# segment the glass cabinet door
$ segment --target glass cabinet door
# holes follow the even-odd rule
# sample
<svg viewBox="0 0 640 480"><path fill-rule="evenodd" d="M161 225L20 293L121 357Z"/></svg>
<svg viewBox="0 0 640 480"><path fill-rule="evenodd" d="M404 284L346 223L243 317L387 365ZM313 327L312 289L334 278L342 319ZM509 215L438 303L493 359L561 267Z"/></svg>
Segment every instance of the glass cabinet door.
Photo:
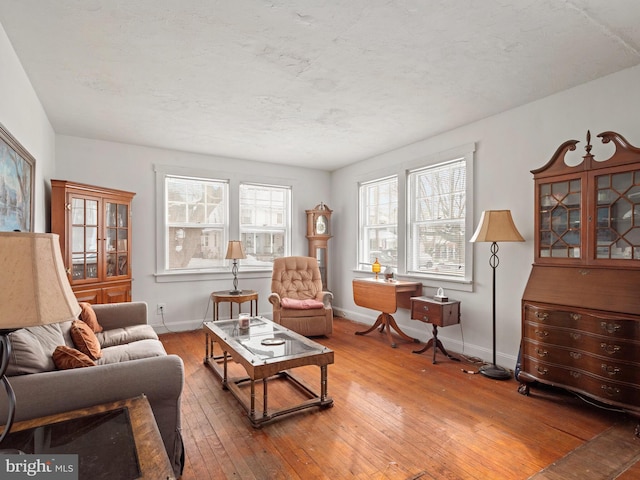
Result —
<svg viewBox="0 0 640 480"><path fill-rule="evenodd" d="M129 233L129 213L128 205L109 202L105 202L105 223L106 245L106 277L113 277L127 275L129 266L128 263L129 247L128 243Z"/></svg>
<svg viewBox="0 0 640 480"><path fill-rule="evenodd" d="M98 201L85 198L72 198L70 203L71 213L71 236L70 240L72 265L71 270L71 276L73 281L77 280L94 279L98 278L98 259L99 255L98 232Z"/></svg>
<svg viewBox="0 0 640 480"><path fill-rule="evenodd" d="M595 259L621 259L626 260L633 259L640 260L640 170L595 176L596 192L596 236Z"/></svg>
<svg viewBox="0 0 640 480"><path fill-rule="evenodd" d="M538 255L542 258L580 258L581 248L582 183L580 178L566 181L540 184L539 189L539 234L538 242L539 248Z"/></svg>

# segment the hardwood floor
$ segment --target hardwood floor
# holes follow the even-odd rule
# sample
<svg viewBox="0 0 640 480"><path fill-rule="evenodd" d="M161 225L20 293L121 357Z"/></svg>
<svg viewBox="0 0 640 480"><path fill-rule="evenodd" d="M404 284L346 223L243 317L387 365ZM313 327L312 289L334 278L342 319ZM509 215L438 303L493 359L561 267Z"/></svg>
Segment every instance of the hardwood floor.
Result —
<svg viewBox="0 0 640 480"><path fill-rule="evenodd" d="M204 335L202 331L160 335L167 352L179 354L184 359L186 376L182 405L186 463L183 480L226 479L478 479L527 479L618 423L630 421L624 414L596 408L562 391L532 388L532 396L519 395L516 380L499 381L461 371L475 371L477 366L465 361L455 362L438 353L438 364L431 364L431 350L419 355L410 352L417 347L398 338L398 348L392 350L385 336L376 331L364 336L353 335L362 325L336 317L332 337L315 339L335 351L335 364L329 366L328 394L335 400L332 408L307 410L283 417L258 429L253 429L239 404L204 364ZM318 389L319 367L303 367L295 370L308 384ZM269 385L270 399L290 400L295 393L276 383Z"/></svg>

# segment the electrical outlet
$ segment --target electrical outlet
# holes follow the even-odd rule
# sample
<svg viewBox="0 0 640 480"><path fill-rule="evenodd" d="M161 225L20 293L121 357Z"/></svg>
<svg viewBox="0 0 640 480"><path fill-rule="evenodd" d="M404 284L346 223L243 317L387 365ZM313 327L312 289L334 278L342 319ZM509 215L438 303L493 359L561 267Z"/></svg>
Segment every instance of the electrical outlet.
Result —
<svg viewBox="0 0 640 480"><path fill-rule="evenodd" d="M157 305L157 309L156 314L158 315L162 315L166 313L166 304L162 303L158 303Z"/></svg>

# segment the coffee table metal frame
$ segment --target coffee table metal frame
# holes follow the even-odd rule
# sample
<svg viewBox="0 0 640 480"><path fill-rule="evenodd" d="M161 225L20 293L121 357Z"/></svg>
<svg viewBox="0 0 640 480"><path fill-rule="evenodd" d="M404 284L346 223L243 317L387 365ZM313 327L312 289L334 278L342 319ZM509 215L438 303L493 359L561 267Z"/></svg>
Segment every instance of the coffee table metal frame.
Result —
<svg viewBox="0 0 640 480"><path fill-rule="evenodd" d="M249 329L239 329L238 319L204 322L205 338L205 356L204 361L221 380L223 388L229 390L245 410L252 425L257 428L263 424L280 416L316 406L325 408L333 406L333 400L328 395L327 379L328 375L328 365L334 363L334 352L326 347L263 317L251 317ZM268 379L277 377L287 380L300 390L308 399L294 406L268 411ZM320 369L320 395L296 378L290 370L294 368L308 365L317 365ZM229 358L238 363L247 371L247 376L228 378L228 364ZM262 381L263 395L263 408L260 416L256 411L256 381ZM262 339L275 338L285 341L280 345L264 345ZM249 403L239 387L250 382L250 398ZM214 346L217 342L223 355L214 356Z"/></svg>

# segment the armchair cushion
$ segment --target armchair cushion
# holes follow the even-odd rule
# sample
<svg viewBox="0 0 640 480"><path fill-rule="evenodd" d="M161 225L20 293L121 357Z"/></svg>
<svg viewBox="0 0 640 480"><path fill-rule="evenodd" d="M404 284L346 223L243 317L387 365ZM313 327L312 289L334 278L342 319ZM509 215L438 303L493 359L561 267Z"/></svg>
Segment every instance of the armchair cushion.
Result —
<svg viewBox="0 0 640 480"><path fill-rule="evenodd" d="M310 299L298 300L300 299L288 298L286 297L281 299L281 304L283 308L296 309L305 310L319 308L323 308L324 306L323 302L318 300Z"/></svg>

